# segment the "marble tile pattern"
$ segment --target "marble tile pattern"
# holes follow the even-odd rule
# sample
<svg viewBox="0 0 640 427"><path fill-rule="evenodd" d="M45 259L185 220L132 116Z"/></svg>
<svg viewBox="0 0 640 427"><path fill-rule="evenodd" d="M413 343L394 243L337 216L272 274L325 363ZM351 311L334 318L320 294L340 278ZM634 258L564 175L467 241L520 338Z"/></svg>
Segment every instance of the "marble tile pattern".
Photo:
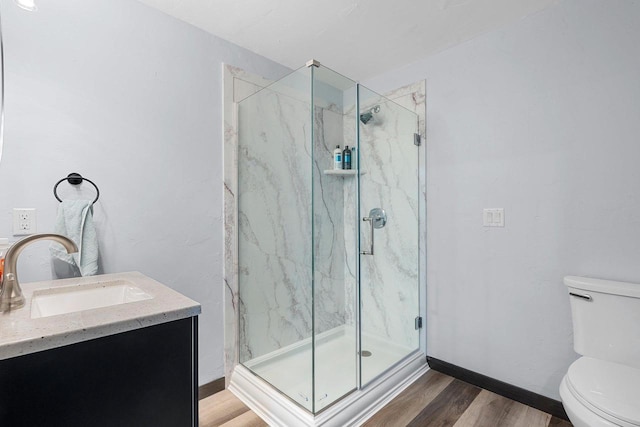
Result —
<svg viewBox="0 0 640 427"><path fill-rule="evenodd" d="M20 284L27 302L25 307L0 314L0 360L54 348L176 320L199 315L201 311L201 305L139 272L130 272ZM81 286L85 284L111 281L128 281L150 295L152 299L42 318L30 319L30 304L34 291L44 289Z"/></svg>
<svg viewBox="0 0 640 427"><path fill-rule="evenodd" d="M233 370L238 363L238 324L239 318L237 261L238 257L237 248L237 172L237 102L269 85L271 81L265 79L228 64L223 64L223 128L224 154L223 164L224 222L224 345L225 380L227 387Z"/></svg>
<svg viewBox="0 0 640 427"><path fill-rule="evenodd" d="M418 207L419 217L418 234L419 260L418 264L419 270L418 276L419 284L419 312L425 320L426 318L426 291L427 287L426 270L427 257L426 248L426 150L427 138L426 125L426 81L422 80L415 83L401 87L393 91L386 93L385 97L413 112L418 116L418 132L421 137L422 142L417 150L418 174ZM420 348L426 355L426 326L424 326L420 335Z"/></svg>
<svg viewBox="0 0 640 427"><path fill-rule="evenodd" d="M374 230L375 240L375 254L360 256L360 280L362 346L366 350L367 340L365 333L385 338L410 349L418 348L418 334L414 327L414 319L418 314L418 223L418 147L413 144L413 135L417 130L417 117L412 113L390 102L378 102L381 110L371 122L360 125L360 168L367 173L360 177L360 196L361 216L368 216L371 208L383 208L388 218L384 228ZM361 249L367 248L372 238L368 223L361 221Z"/></svg>
<svg viewBox="0 0 640 427"><path fill-rule="evenodd" d="M324 174L324 171L333 168L333 152L336 145L342 145L342 137L343 115L334 109L326 108L316 105L314 112L315 121L314 126L313 176L314 222L313 236L314 244L314 301L315 329L316 335L344 324L346 315L344 286L345 252L343 241L345 226L343 217L344 213L344 178Z"/></svg>
<svg viewBox="0 0 640 427"><path fill-rule="evenodd" d="M323 174L331 165L332 148L329 141L341 142L342 115L332 106L321 103L314 108L313 123L309 123L312 114L308 96L289 96L293 85L286 78L240 102L238 106L238 195L239 349L241 362L263 355L343 324L345 320L343 270L344 249L342 245L343 180Z"/></svg>
<svg viewBox="0 0 640 427"><path fill-rule="evenodd" d="M311 112L309 103L284 95L279 88L287 82L280 81L244 100L238 104L238 228L239 331L240 362L244 362L278 349L310 336L312 332L311 309L312 285L312 204L311 183L312 177L311 160Z"/></svg>
<svg viewBox="0 0 640 427"><path fill-rule="evenodd" d="M362 348L367 349L368 340L374 337L388 340L407 349L407 353L419 347L419 334L414 327L414 319L419 313L419 232L420 216L418 162L420 147L413 145L413 134L418 131L419 120L417 114L383 98L367 93L365 104L360 106L360 111L365 111L376 105L380 105L380 112L367 124L358 121L360 139L358 160L360 168L360 219L368 215L371 208L383 208L389 220L384 228L374 230L375 244L374 255L360 255L360 281ZM358 224L362 249L368 249L371 240L369 223L360 220ZM357 206L356 195L350 192L345 194L346 217L355 214L351 211ZM356 133L356 114L347 114L345 118L345 134ZM347 261L347 265L355 265L355 253ZM355 313L349 313L348 322L355 323ZM350 300L353 290L348 286L345 290ZM354 281L355 277L351 273L347 280Z"/></svg>
<svg viewBox="0 0 640 427"><path fill-rule="evenodd" d="M224 66L225 106L224 110L225 136L224 180L225 204L225 370L227 380L239 360L238 351L246 358L253 358L300 340L311 335L311 280L310 245L314 244L315 308L316 333L355 322L356 262L356 233L358 222L355 213L356 179L323 175L322 170L331 168L331 154L336 144L353 146L355 125L353 115L343 114L339 105L317 104L311 125L309 105L304 106L304 95L291 97L290 89L257 94L255 99L236 110L237 102L271 83L231 66ZM391 94L393 98L419 114L420 133L424 134L424 81L398 90ZM238 162L241 166L245 155L247 186L271 186L273 192L250 191L248 200L242 190L241 211L237 212ZM251 139L264 144L254 152L238 151L238 132L253 132ZM424 215L424 176L421 168L419 200L409 206L410 213ZM396 327L383 316L370 327L390 335L395 335ZM260 117L243 131L241 116L251 109ZM398 123L397 119L386 121L390 128L379 127L373 132L390 133ZM237 272L250 291L239 298ZM379 292L369 295L372 301L383 302L388 295ZM407 294L401 297L413 300L413 311L417 311L417 295ZM274 150L274 143L286 142L290 150ZM238 245L243 254L241 258L251 260L247 265L238 264ZM383 152L372 153L371 161L380 160ZM313 126L313 153L311 149L309 127ZM381 312L393 308L380 305L376 308ZM384 266L372 272L393 271ZM376 238L381 248L384 241L377 233ZM422 266L420 272L421 290L424 283ZM421 230L420 249L425 248ZM312 176L314 181L314 193L310 191ZM402 257L399 247L394 253ZM315 209L311 214L311 200ZM314 239L310 239L312 226ZM425 258L421 251L420 262Z"/></svg>

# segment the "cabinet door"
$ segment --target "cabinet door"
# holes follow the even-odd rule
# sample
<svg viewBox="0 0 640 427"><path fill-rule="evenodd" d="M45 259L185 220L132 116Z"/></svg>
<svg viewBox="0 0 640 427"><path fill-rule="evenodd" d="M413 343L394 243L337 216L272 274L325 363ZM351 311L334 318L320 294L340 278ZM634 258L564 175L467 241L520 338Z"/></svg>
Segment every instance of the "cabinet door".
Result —
<svg viewBox="0 0 640 427"><path fill-rule="evenodd" d="M198 426L197 409L197 345L197 318L193 317L148 327L0 361L0 426L93 427L133 426L140 427L194 427Z"/></svg>

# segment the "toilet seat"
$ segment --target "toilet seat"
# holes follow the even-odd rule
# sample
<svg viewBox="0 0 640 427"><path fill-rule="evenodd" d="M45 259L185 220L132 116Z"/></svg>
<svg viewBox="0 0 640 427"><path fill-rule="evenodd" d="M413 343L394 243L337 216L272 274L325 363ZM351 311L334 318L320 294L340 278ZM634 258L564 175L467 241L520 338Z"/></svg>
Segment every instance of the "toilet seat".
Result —
<svg viewBox="0 0 640 427"><path fill-rule="evenodd" d="M566 376L566 384L572 395L585 406L598 415L615 424L626 427L640 427L640 370L628 366L587 357L582 357L571 365Z"/></svg>

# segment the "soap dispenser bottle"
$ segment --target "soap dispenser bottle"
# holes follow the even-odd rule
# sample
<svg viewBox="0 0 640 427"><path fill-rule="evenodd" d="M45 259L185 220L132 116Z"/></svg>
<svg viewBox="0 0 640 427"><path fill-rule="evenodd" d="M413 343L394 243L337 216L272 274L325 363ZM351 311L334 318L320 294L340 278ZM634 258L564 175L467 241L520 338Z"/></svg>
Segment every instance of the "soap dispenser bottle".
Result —
<svg viewBox="0 0 640 427"><path fill-rule="evenodd" d="M333 169L336 170L341 170L342 168L342 152L340 148L340 145L336 145L336 147L333 153Z"/></svg>
<svg viewBox="0 0 640 427"><path fill-rule="evenodd" d="M343 169L348 170L352 169L351 168L351 149L350 151L348 144L343 151L342 156L343 154Z"/></svg>

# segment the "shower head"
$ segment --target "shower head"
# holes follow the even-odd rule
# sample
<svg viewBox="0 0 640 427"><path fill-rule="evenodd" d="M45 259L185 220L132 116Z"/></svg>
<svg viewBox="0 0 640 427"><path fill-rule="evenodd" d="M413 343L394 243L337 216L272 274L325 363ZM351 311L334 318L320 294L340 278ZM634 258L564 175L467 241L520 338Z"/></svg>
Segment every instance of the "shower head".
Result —
<svg viewBox="0 0 640 427"><path fill-rule="evenodd" d="M380 105L376 105L368 111L364 113L360 114L360 119L365 126L369 121L373 120L373 114L375 113L379 113L380 109Z"/></svg>
<svg viewBox="0 0 640 427"><path fill-rule="evenodd" d="M360 117L361 122L366 125L373 117L373 114L370 112L366 112L368 113L361 114Z"/></svg>

